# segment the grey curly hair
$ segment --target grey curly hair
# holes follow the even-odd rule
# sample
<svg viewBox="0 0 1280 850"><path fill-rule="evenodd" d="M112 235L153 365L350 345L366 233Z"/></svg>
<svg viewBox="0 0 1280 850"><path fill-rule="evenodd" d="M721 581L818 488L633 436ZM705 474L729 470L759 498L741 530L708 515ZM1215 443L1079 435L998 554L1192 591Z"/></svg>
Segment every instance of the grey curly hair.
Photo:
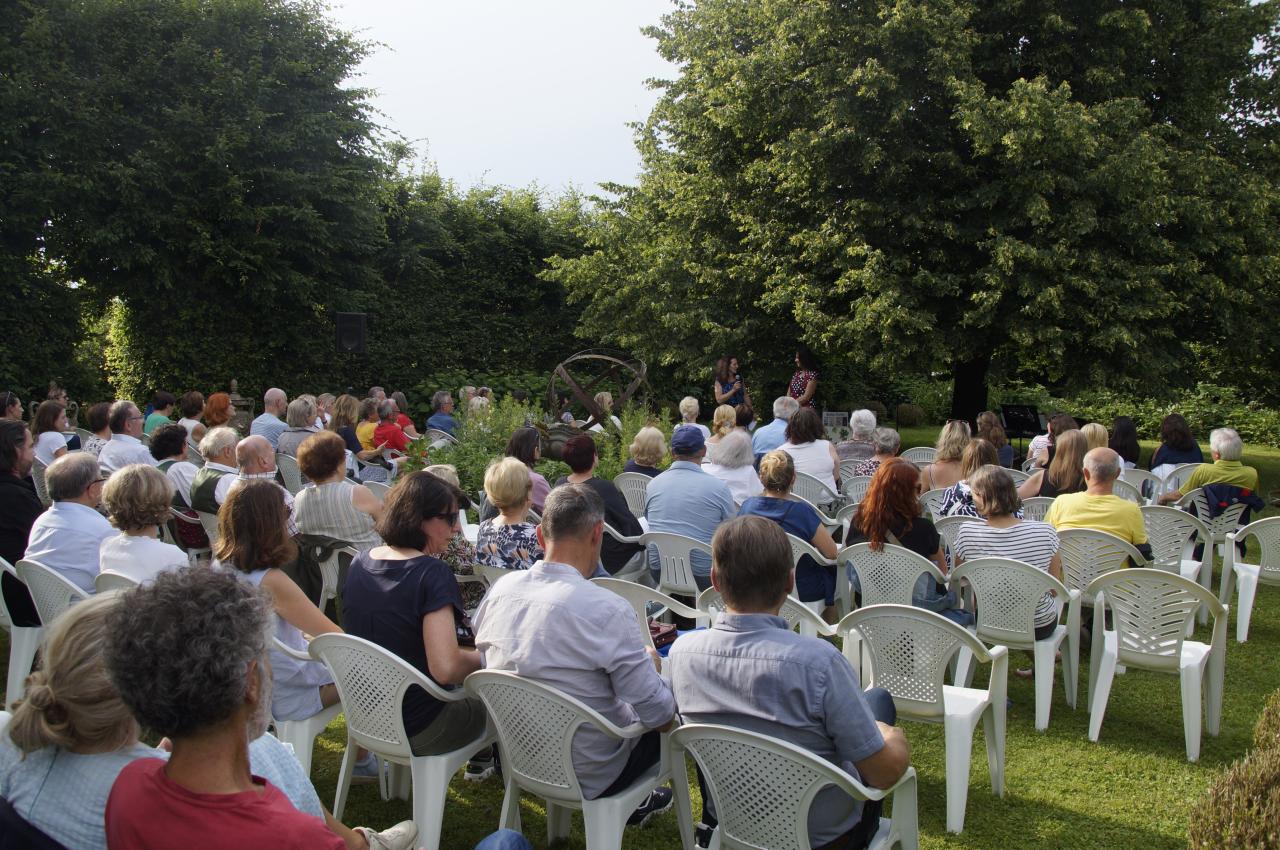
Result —
<svg viewBox="0 0 1280 850"><path fill-rule="evenodd" d="M269 635L273 624L271 602L265 592L223 571L207 567L193 567L162 573L150 584L128 591L109 618L104 650L108 673L119 694L145 728L179 739L227 720L243 702L249 681L248 666L253 661L265 664Z"/></svg>

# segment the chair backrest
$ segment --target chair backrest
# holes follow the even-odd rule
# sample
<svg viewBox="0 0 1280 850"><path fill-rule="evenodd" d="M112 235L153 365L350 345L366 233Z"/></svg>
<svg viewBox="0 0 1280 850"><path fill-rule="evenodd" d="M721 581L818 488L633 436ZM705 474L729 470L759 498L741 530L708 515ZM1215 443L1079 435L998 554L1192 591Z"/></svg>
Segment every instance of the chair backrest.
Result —
<svg viewBox="0 0 1280 850"><path fill-rule="evenodd" d="M1260 549L1257 562L1260 567L1260 581L1270 584L1280 583L1280 516L1273 516L1254 521L1235 532L1236 542L1243 543L1251 536L1257 543Z"/></svg>
<svg viewBox="0 0 1280 850"><path fill-rule="evenodd" d="M373 481L367 481L363 484L381 501L384 501L391 488L389 484L383 482Z"/></svg>
<svg viewBox="0 0 1280 850"><path fill-rule="evenodd" d="M77 427L73 429L74 434L80 438L82 447L87 441L97 438L93 432L83 428Z"/></svg>
<svg viewBox="0 0 1280 850"><path fill-rule="evenodd" d="M946 551L950 554L954 547L955 541L961 527L968 523L983 523L982 519L978 517L957 515L938 518L933 523L943 540Z"/></svg>
<svg viewBox="0 0 1280 850"><path fill-rule="evenodd" d="M820 565L833 565L834 561L825 557L809 542L789 533L787 537L791 547L793 559L793 566L798 566L801 559L807 555Z"/></svg>
<svg viewBox="0 0 1280 850"><path fill-rule="evenodd" d="M203 529L204 525L198 518L189 516L181 510L171 507L169 524L165 527L173 544L177 546L189 555L194 551L184 543L182 534L178 533L177 528L178 524L197 525Z"/></svg>
<svg viewBox="0 0 1280 850"><path fill-rule="evenodd" d="M35 487L36 493L40 500L46 507L52 504L52 500L49 496L45 477L46 465L38 459L34 459L31 468L31 476Z"/></svg>
<svg viewBox="0 0 1280 850"><path fill-rule="evenodd" d="M941 582L946 579L932 561L901 546L886 543L880 551L872 551L870 543L860 543L844 547L837 555L837 564L850 563L858 577L864 606L882 604L901 604L910 605L913 590L920 576L926 574Z"/></svg>
<svg viewBox="0 0 1280 850"><path fill-rule="evenodd" d="M946 490L945 488L935 488L922 493L919 498L923 513L931 517L939 517L941 506Z"/></svg>
<svg viewBox="0 0 1280 850"><path fill-rule="evenodd" d="M216 544L220 538L218 527L218 515L214 513L210 513L201 511L197 511L200 523L201 523L211 544Z"/></svg>
<svg viewBox="0 0 1280 850"><path fill-rule="evenodd" d="M1054 497L1036 496L1022 500L1022 507L1024 518L1030 520L1043 521L1054 501Z"/></svg>
<svg viewBox="0 0 1280 850"><path fill-rule="evenodd" d="M1209 538L1209 530L1198 517L1178 508L1170 506L1147 505L1140 508L1148 538L1153 554L1153 564L1156 568L1179 573L1184 553L1197 535L1206 542Z"/></svg>
<svg viewBox="0 0 1280 850"><path fill-rule="evenodd" d="M655 603L674 613L686 618L695 618L701 615L701 611L683 604L664 593L637 583L618 579L599 577L591 581L622 597L631 605L636 615L636 621L641 633L643 642L650 647L654 647L648 625L649 614L648 607L650 603ZM655 619L662 616L667 611L658 611L653 614Z"/></svg>
<svg viewBox="0 0 1280 850"><path fill-rule="evenodd" d="M1019 469L1005 469L1005 471L1013 481L1016 487L1020 485L1030 478L1030 474Z"/></svg>
<svg viewBox="0 0 1280 850"><path fill-rule="evenodd" d="M481 670L468 676L465 682L466 692L482 700L497 731L504 773L523 789L539 796L555 801L581 801L582 793L573 765L572 740L579 727L589 725L609 736L621 739L642 733L643 728L639 723L622 730L579 701L547 685L503 671Z"/></svg>
<svg viewBox="0 0 1280 850"><path fill-rule="evenodd" d="M821 508L839 500L839 496L821 481L813 476L802 472L797 472L792 489L793 494Z"/></svg>
<svg viewBox="0 0 1280 850"><path fill-rule="evenodd" d="M1117 478L1113 483L1113 494L1118 497L1136 504L1140 506L1146 503L1138 486L1126 481L1121 478Z"/></svg>
<svg viewBox="0 0 1280 850"><path fill-rule="evenodd" d="M1204 523L1211 538L1216 542L1221 542L1227 533L1235 531L1247 505L1240 503L1229 506L1216 516L1211 517L1207 498L1204 488L1196 488L1184 494L1177 504L1184 508L1194 507L1196 514Z"/></svg>
<svg viewBox="0 0 1280 850"><path fill-rule="evenodd" d="M1163 479L1147 471L1135 467L1131 469L1122 469L1120 473L1120 479L1136 487L1143 495L1144 499L1153 499L1159 496L1163 490Z"/></svg>
<svg viewBox="0 0 1280 850"><path fill-rule="evenodd" d="M88 595L73 583L52 569L35 561L23 559L16 564L16 572L28 589L41 620L41 624L46 627L52 624L56 618L75 603L86 599Z"/></svg>
<svg viewBox="0 0 1280 850"><path fill-rule="evenodd" d="M1203 464L1197 463L1185 463L1176 466L1165 474L1163 478L1163 492L1172 492L1180 490L1182 485L1197 468Z"/></svg>
<svg viewBox="0 0 1280 850"><path fill-rule="evenodd" d="M336 598L340 592L339 581L344 567L349 568L351 563L358 555L359 551L354 546L345 546L328 550L327 556L317 562L322 579L320 607L323 608L329 599Z"/></svg>
<svg viewBox="0 0 1280 850"><path fill-rule="evenodd" d="M1225 623L1225 609L1215 596L1195 582L1159 569L1137 568L1100 576L1087 587L1086 593L1095 599L1095 621L1102 621L1101 609L1104 604L1111 610L1114 628L1117 633L1120 663L1173 672L1179 669L1182 647L1190 622L1202 604L1207 606L1215 620Z"/></svg>
<svg viewBox="0 0 1280 850"><path fill-rule="evenodd" d="M200 453L196 443L189 439L186 441L187 449L187 460L197 467L203 467L205 460Z"/></svg>
<svg viewBox="0 0 1280 850"><path fill-rule="evenodd" d="M109 572L102 572L95 578L95 592L100 593L112 590L126 590L138 586L138 582L131 578L123 575Z"/></svg>
<svg viewBox="0 0 1280 850"><path fill-rule="evenodd" d="M1144 565L1145 560L1139 551L1131 544L1109 533L1091 529L1067 529L1059 531L1060 553L1063 570L1063 584L1070 590L1085 592L1090 583L1103 574L1125 568L1131 559L1134 565Z"/></svg>
<svg viewBox="0 0 1280 850"><path fill-rule="evenodd" d="M283 452L277 452L275 456L278 469L284 482L286 489L292 494L296 495L303 487L302 476L295 458Z"/></svg>
<svg viewBox="0 0 1280 850"><path fill-rule="evenodd" d="M642 473L630 472L622 472L612 480L625 498L632 514L637 516L644 516L647 491L651 477Z"/></svg>
<svg viewBox="0 0 1280 850"><path fill-rule="evenodd" d="M818 635L835 635L834 627L826 622L816 613L794 597L788 596L783 602L778 615L786 620L792 631L802 624L812 626ZM710 616L726 610L722 595L713 587L709 587L700 593L697 599L697 608Z"/></svg>
<svg viewBox="0 0 1280 850"><path fill-rule="evenodd" d="M863 786L859 781L826 760L805 749L776 738L726 726L687 723L671 733L671 744L690 753L699 766L715 801L722 847L740 848L772 848L776 850L808 850L812 846L807 829L809 809L820 790L833 785L858 800L882 800L885 792Z"/></svg>
<svg viewBox="0 0 1280 850"><path fill-rule="evenodd" d="M872 476L858 475L845 476L842 467L842 480L841 489L846 501L846 506L858 504L863 500L872 480Z"/></svg>
<svg viewBox="0 0 1280 850"><path fill-rule="evenodd" d="M431 428L427 428L423 435L432 445L442 441L447 444L457 444L457 440L447 432L439 429Z"/></svg>
<svg viewBox="0 0 1280 850"><path fill-rule="evenodd" d="M928 464L934 461L936 454L936 448L922 446L909 448L901 452L900 456L904 459L917 465Z"/></svg>
<svg viewBox="0 0 1280 850"><path fill-rule="evenodd" d="M408 758L411 754L408 735L404 727L401 706L406 691L413 685L421 686L430 696L443 701L452 701L459 697L445 691L405 661L372 642L342 633L328 633L314 637L309 644L310 655L325 664L332 674L343 705L348 734L358 745L390 755Z"/></svg>
<svg viewBox="0 0 1280 850"><path fill-rule="evenodd" d="M968 561L955 568L951 574L953 584L965 578L968 582L976 599L976 631L979 638L989 643L1026 647L1034 643L1034 617L1037 606L1046 592L1054 590L1061 601L1066 602L1068 592L1064 585L1046 572L1020 561L1005 558L989 557Z"/></svg>
<svg viewBox="0 0 1280 850"><path fill-rule="evenodd" d="M870 652L871 676L862 671L864 687L884 687L891 693L900 712L919 718L938 718L944 715L944 680L952 657L962 648L969 648L980 663L987 663L992 657L986 646L967 630L941 615L908 605L884 605L863 607L845 616L837 627L837 633L846 638L855 628L862 637L864 650Z"/></svg>
<svg viewBox="0 0 1280 850"><path fill-rule="evenodd" d="M648 532L640 536L640 543L647 548L651 546L656 548L661 565L658 586L660 590L696 597L698 591L691 565L691 555L694 550L704 552L710 559L711 551L710 546L695 539L676 534L663 532Z"/></svg>
<svg viewBox="0 0 1280 850"><path fill-rule="evenodd" d="M0 626L6 630L10 630L13 626L13 619L9 612L7 604L2 593L0 593ZM14 567L6 560L0 556L0 574L7 573L15 579L21 581Z"/></svg>
<svg viewBox="0 0 1280 850"><path fill-rule="evenodd" d="M845 459L840 461L839 468L839 476L841 480L843 489L843 483L856 476L855 469L862 461L854 459Z"/></svg>

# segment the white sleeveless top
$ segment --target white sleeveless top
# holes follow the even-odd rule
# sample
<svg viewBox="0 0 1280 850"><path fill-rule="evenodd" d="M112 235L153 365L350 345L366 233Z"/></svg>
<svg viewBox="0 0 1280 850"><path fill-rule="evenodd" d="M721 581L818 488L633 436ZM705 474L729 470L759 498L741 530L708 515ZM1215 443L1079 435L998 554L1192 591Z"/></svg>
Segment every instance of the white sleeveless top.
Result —
<svg viewBox="0 0 1280 850"><path fill-rule="evenodd" d="M797 473L803 472L819 480L832 490L836 490L834 475L835 464L831 456L831 443L826 439L798 445L786 441L780 448L791 456Z"/></svg>
<svg viewBox="0 0 1280 850"><path fill-rule="evenodd" d="M177 424L182 425L187 430L189 438L193 436L195 428L201 423L197 420L184 417L179 419Z"/></svg>

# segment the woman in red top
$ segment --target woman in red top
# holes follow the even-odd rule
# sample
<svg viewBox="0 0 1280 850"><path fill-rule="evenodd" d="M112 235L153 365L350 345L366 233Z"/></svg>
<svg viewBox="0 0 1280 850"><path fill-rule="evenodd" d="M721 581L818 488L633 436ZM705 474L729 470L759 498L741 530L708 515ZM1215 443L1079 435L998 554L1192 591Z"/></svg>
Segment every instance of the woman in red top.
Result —
<svg viewBox="0 0 1280 850"><path fill-rule="evenodd" d="M788 395L798 401L801 407L816 407L815 399L818 382L817 362L807 348L801 347L795 352L795 363L797 370L793 375L788 388Z"/></svg>
<svg viewBox="0 0 1280 850"><path fill-rule="evenodd" d="M373 442L377 445L381 445L400 452L405 452L410 439L396 421L397 411L395 403L390 399L385 399L378 403L377 409L379 422L375 429Z"/></svg>

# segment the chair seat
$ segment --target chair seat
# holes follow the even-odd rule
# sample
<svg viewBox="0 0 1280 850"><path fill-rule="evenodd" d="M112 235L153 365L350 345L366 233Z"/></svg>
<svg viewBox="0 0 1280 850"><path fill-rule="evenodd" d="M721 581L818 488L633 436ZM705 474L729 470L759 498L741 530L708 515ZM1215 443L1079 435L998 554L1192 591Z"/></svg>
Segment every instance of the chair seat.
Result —
<svg viewBox="0 0 1280 850"><path fill-rule="evenodd" d="M1211 648L1209 644L1195 641L1184 640L1178 666L1179 672L1196 666L1203 671L1207 663ZM1124 663L1128 666L1153 672L1173 673L1173 670L1162 667L1148 666L1141 657L1136 658L1130 653L1126 653ZM1118 649L1118 637L1116 632L1104 632L1104 651L1116 657Z"/></svg>

